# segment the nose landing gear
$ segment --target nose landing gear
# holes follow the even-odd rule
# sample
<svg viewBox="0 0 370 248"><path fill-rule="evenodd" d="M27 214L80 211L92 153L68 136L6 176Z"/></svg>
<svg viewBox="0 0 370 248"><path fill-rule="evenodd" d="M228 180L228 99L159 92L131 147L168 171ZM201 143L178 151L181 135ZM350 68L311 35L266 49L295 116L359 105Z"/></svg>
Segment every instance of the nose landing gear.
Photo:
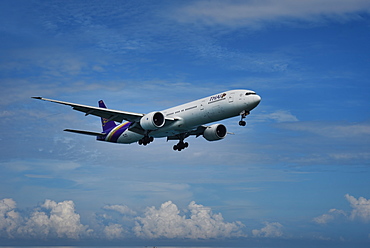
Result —
<svg viewBox="0 0 370 248"><path fill-rule="evenodd" d="M240 115L241 115L241 120L239 121L239 125L242 126L246 126L247 122L243 120L245 119L248 114L249 116L250 112L248 111L242 111Z"/></svg>

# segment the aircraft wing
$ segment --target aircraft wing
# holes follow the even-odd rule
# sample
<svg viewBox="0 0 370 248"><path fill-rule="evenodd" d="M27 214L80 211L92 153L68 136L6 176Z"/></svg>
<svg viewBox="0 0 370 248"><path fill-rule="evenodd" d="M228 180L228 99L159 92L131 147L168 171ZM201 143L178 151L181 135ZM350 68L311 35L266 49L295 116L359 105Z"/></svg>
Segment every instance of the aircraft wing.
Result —
<svg viewBox="0 0 370 248"><path fill-rule="evenodd" d="M93 115L108 119L109 121L113 120L114 121L121 122L124 120L132 122L136 122L140 120L140 118L144 116L144 114L129 112L109 109L91 106L78 104L67 102L50 99L45 98L41 97L33 97L31 98L47 101L56 103L70 106L75 110L86 113L84 114L87 115Z"/></svg>

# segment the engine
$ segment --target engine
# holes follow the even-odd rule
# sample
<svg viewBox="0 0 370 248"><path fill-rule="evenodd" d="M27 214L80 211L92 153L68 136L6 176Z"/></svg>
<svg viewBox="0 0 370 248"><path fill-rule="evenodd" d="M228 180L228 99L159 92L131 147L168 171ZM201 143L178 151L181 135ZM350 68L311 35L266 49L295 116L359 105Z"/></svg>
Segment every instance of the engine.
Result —
<svg viewBox="0 0 370 248"><path fill-rule="evenodd" d="M141 127L145 130L155 130L165 125L165 118L163 114L160 112L150 112L152 113L147 114L140 119L140 123Z"/></svg>
<svg viewBox="0 0 370 248"><path fill-rule="evenodd" d="M204 131L203 136L206 140L210 141L214 141L219 140L225 138L227 134L227 130L225 126L222 124L214 124L212 125L207 127Z"/></svg>

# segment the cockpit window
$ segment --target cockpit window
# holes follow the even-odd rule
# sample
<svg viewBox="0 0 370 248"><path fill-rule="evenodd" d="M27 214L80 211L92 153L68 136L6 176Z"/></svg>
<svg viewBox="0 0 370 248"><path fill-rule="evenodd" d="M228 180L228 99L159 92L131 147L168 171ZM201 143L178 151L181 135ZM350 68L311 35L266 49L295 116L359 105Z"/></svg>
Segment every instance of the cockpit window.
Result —
<svg viewBox="0 0 370 248"><path fill-rule="evenodd" d="M256 95L256 93L254 92L248 92L244 95Z"/></svg>

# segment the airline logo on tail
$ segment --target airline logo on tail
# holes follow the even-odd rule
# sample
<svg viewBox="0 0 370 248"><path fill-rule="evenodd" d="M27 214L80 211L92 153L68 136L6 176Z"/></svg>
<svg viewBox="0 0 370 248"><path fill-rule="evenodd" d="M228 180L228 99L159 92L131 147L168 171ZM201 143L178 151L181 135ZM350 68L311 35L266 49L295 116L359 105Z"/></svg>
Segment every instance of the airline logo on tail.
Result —
<svg viewBox="0 0 370 248"><path fill-rule="evenodd" d="M103 117L101 117L101 121L103 130L104 133L108 133L114 128L118 125L113 121ZM107 108L103 100L100 100L98 103L100 108L105 108L105 109Z"/></svg>
<svg viewBox="0 0 370 248"><path fill-rule="evenodd" d="M108 119L104 118L102 118L102 126L105 126L108 121Z"/></svg>

